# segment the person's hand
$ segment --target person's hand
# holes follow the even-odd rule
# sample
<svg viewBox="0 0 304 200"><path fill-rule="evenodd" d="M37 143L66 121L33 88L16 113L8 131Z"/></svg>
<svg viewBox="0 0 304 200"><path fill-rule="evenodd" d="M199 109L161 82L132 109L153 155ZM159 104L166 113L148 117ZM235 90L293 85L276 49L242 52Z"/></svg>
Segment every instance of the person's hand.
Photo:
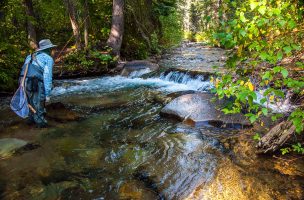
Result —
<svg viewBox="0 0 304 200"><path fill-rule="evenodd" d="M48 103L50 102L50 98L51 97L47 96L45 102Z"/></svg>

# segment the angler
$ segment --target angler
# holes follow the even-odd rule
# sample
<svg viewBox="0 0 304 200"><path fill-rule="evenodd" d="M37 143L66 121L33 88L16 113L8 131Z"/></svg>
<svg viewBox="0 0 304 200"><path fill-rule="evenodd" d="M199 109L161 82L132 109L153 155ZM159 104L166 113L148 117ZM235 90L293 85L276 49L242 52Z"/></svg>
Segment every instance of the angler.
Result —
<svg viewBox="0 0 304 200"><path fill-rule="evenodd" d="M28 124L34 124L35 122L38 127L42 128L47 126L47 121L45 118L46 111L45 107L45 103L50 101L50 95L52 87L52 74L54 62L53 58L51 56L51 48L55 47L49 39L44 39L39 42L39 47L34 53L27 56L20 75L20 80L22 80L25 73L25 91L29 106L31 108L28 117Z"/></svg>

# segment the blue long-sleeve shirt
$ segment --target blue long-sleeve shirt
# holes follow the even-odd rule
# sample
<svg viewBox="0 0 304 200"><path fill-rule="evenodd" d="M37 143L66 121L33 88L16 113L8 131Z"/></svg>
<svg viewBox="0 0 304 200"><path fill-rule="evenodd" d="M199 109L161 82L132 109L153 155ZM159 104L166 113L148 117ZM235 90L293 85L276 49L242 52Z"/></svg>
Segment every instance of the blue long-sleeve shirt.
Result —
<svg viewBox="0 0 304 200"><path fill-rule="evenodd" d="M31 70L28 71L27 77L36 76L36 77L40 77L42 78L44 83L45 95L46 97L50 96L51 91L52 87L52 74L54 62L53 58L49 55L43 52L36 52L38 53L34 53L34 58L32 61L32 65L36 65L31 67L37 67L38 69L33 71ZM25 68L25 66L29 63L31 59L31 55L28 55L26 58L25 63L24 63L21 75L23 75Z"/></svg>

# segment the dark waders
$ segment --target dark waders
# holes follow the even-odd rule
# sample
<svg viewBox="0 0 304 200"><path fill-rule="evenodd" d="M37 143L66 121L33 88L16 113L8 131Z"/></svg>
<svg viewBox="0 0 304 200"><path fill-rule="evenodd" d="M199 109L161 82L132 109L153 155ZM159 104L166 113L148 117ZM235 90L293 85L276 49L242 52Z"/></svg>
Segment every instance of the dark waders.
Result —
<svg viewBox="0 0 304 200"><path fill-rule="evenodd" d="M46 127L47 125L47 121L45 118L46 111L45 106L45 96L44 85L43 81L35 77L29 77L27 78L26 79L26 94L28 99L28 103L35 109L34 113L31 109L30 112L28 122L31 123L35 123L39 127Z"/></svg>

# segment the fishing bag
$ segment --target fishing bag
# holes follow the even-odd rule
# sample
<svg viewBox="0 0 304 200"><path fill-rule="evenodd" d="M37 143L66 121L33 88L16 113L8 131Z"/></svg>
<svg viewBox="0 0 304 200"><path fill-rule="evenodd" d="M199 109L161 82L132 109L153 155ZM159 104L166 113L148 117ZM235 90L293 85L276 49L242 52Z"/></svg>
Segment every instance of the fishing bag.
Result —
<svg viewBox="0 0 304 200"><path fill-rule="evenodd" d="M19 87L11 100L10 106L13 111L19 116L22 118L24 118L28 117L29 113L29 106L25 90L25 81L28 70L28 68L29 62L26 66L24 74Z"/></svg>

